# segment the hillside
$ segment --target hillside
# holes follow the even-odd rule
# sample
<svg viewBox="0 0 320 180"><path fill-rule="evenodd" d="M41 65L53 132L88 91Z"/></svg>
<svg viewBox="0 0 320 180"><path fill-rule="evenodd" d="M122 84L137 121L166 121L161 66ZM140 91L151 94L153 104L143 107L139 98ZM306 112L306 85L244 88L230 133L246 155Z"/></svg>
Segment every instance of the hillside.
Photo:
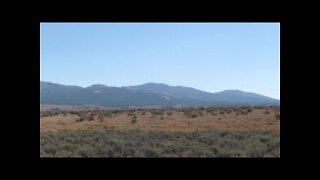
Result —
<svg viewBox="0 0 320 180"><path fill-rule="evenodd" d="M171 86L164 84L152 83L148 83L136 86L112 87L99 84L93 85L85 88L77 86L70 86L47 82L40 81L40 103L43 104L70 105L76 105L80 106L87 105L91 105L118 108L141 107L147 107L151 106L164 107L195 106L215 106L238 105L279 105L280 101L272 98L253 93L245 92L238 90L228 90L220 92L212 93L207 92L188 87L178 86Z"/></svg>

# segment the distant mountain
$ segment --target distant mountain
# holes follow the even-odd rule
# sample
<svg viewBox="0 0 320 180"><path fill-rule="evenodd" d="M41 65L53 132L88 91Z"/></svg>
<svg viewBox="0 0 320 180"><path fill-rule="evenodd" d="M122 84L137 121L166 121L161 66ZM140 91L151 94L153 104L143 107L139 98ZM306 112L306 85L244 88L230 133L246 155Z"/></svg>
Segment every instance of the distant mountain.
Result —
<svg viewBox="0 0 320 180"><path fill-rule="evenodd" d="M95 84L86 88L97 88L95 89L103 88L107 88L109 87L101 84Z"/></svg>
<svg viewBox="0 0 320 180"><path fill-rule="evenodd" d="M158 83L148 83L144 84L136 86L129 86L123 87L128 89L137 91L138 90L150 91L154 92L168 95L173 96L181 97L185 97L193 99L202 100L206 100L207 97L211 95L211 93L206 92L202 91L192 88L180 86L175 86L175 87L164 84Z"/></svg>
<svg viewBox="0 0 320 180"><path fill-rule="evenodd" d="M215 104L222 105L227 105L250 104L248 105L255 104L259 105L262 104L279 104L280 102L279 100L275 99L265 96L254 93L237 90L227 90L215 93L211 93L203 91L188 87L178 86L169 86L165 84L151 83L141 84L143 85L133 86L128 86L124 88L137 91L141 90L165 94L171 96L191 99L201 101L211 102Z"/></svg>
<svg viewBox="0 0 320 180"><path fill-rule="evenodd" d="M279 105L280 101L272 98L253 93L245 92L237 90L228 90L215 93L211 93L188 87L178 86L170 86L165 84L155 83L148 83L135 86L115 87L111 87L99 84L93 85L86 88L75 86L69 86L53 83L40 81L40 103L43 104L79 105L96 105L100 106L121 108L155 106L165 107L182 106L213 106L236 105Z"/></svg>

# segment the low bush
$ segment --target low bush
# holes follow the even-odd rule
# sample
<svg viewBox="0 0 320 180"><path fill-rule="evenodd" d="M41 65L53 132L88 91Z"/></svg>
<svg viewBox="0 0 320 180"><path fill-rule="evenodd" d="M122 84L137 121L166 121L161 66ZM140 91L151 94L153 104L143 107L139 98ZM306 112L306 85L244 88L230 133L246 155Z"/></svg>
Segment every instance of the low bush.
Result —
<svg viewBox="0 0 320 180"><path fill-rule="evenodd" d="M85 120L84 117L81 117L77 119L76 122L81 122Z"/></svg>
<svg viewBox="0 0 320 180"><path fill-rule="evenodd" d="M172 111L168 111L167 114L168 115L170 116L174 113Z"/></svg>
<svg viewBox="0 0 320 180"><path fill-rule="evenodd" d="M75 131L53 132L40 132L40 157L280 157L280 133L271 131L248 131L244 132L222 131L206 131L184 132L149 132L137 130L125 131L119 131L107 129L103 131Z"/></svg>
<svg viewBox="0 0 320 180"><path fill-rule="evenodd" d="M266 109L264 112L264 114L270 114L270 111Z"/></svg>
<svg viewBox="0 0 320 180"><path fill-rule="evenodd" d="M240 111L241 115L247 115L249 113L247 111L243 110Z"/></svg>
<svg viewBox="0 0 320 180"><path fill-rule="evenodd" d="M92 114L88 116L87 119L89 121L93 121L94 119L94 114L93 116Z"/></svg>
<svg viewBox="0 0 320 180"><path fill-rule="evenodd" d="M164 110L162 109L153 109L150 111L152 115L163 115L164 114Z"/></svg>
<svg viewBox="0 0 320 180"><path fill-rule="evenodd" d="M193 111L190 115L191 118L196 118L198 115L194 112Z"/></svg>
<svg viewBox="0 0 320 180"><path fill-rule="evenodd" d="M255 109L264 109L264 107L262 106L254 106Z"/></svg>
<svg viewBox="0 0 320 180"><path fill-rule="evenodd" d="M129 116L135 116L135 113L130 111L126 114Z"/></svg>
<svg viewBox="0 0 320 180"><path fill-rule="evenodd" d="M132 124L135 124L137 121L136 117L135 119L134 117L131 121Z"/></svg>
<svg viewBox="0 0 320 180"><path fill-rule="evenodd" d="M98 118L100 121L101 123L104 119L104 117L101 113L98 117Z"/></svg>
<svg viewBox="0 0 320 180"><path fill-rule="evenodd" d="M212 112L216 111L216 108L212 107L210 107L206 109L207 114L208 113L212 113Z"/></svg>
<svg viewBox="0 0 320 180"><path fill-rule="evenodd" d="M144 151L144 157L159 157L159 155L156 150L149 148L146 149L142 151Z"/></svg>

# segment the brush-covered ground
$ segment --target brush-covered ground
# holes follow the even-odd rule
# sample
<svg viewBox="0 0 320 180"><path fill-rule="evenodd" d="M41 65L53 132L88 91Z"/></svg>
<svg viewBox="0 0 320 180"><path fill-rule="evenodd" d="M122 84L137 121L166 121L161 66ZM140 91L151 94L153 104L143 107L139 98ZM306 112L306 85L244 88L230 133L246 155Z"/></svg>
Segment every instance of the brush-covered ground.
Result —
<svg viewBox="0 0 320 180"><path fill-rule="evenodd" d="M148 109L106 110L88 110L74 111L66 110L40 111L40 157L280 157L280 111L279 107L261 107L257 106L253 107L246 106L241 107L215 108L217 107L201 108Z"/></svg>

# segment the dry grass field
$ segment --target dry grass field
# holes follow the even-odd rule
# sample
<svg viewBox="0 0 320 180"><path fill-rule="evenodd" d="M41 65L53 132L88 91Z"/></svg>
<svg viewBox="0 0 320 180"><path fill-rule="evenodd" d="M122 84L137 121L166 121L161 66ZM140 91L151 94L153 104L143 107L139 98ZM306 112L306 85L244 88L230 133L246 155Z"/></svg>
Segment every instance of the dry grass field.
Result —
<svg viewBox="0 0 320 180"><path fill-rule="evenodd" d="M182 131L186 132L197 131L217 130L240 131L255 130L280 131L280 117L277 118L279 111L274 107L259 108L249 107L242 107L240 108L192 108L170 109L143 109L121 110L107 110L71 111L42 112L40 116L40 131L42 132L66 130L101 130L108 129L127 130L138 129L146 131Z"/></svg>

